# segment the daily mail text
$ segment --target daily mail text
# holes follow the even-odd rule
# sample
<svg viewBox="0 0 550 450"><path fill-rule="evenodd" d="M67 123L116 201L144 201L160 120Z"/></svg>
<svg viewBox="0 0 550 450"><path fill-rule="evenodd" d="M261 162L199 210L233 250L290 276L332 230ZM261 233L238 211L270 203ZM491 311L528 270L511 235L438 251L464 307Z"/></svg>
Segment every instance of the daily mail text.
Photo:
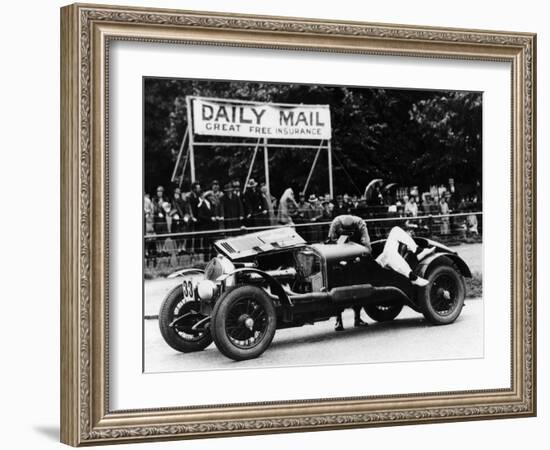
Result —
<svg viewBox="0 0 550 450"><path fill-rule="evenodd" d="M331 139L330 109L328 105L301 105L291 106L272 103L241 103L230 101L228 102L195 97L193 103L193 128L195 133L202 135L286 139Z"/></svg>

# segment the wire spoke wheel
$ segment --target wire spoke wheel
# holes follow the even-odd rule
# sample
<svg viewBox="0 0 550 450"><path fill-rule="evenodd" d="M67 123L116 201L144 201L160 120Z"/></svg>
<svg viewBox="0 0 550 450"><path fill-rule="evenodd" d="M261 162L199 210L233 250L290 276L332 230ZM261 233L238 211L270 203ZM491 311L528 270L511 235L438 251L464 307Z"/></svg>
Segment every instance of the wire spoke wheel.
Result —
<svg viewBox="0 0 550 450"><path fill-rule="evenodd" d="M265 351L270 344L274 336L276 328L276 312L273 303L264 290L259 287L246 285L237 287L227 292L215 305L212 315L212 328L213 338L217 347L225 356L238 361L257 357Z"/></svg>
<svg viewBox="0 0 550 450"><path fill-rule="evenodd" d="M448 324L454 322L460 314L464 305L466 290L464 279L458 268L453 263L449 258L442 258L440 264L431 269L427 276L430 283L419 291L418 297L422 312L426 319L433 324L438 325Z"/></svg>
<svg viewBox="0 0 550 450"><path fill-rule="evenodd" d="M268 323L265 308L258 302L251 298L244 298L238 300L232 307L226 319L225 324L228 336L236 347L244 349L250 349L256 346L265 335Z"/></svg>
<svg viewBox="0 0 550 450"><path fill-rule="evenodd" d="M456 307L459 287L456 279L446 274L442 274L434 278L430 287L430 301L435 311L439 314L444 316L452 313Z"/></svg>

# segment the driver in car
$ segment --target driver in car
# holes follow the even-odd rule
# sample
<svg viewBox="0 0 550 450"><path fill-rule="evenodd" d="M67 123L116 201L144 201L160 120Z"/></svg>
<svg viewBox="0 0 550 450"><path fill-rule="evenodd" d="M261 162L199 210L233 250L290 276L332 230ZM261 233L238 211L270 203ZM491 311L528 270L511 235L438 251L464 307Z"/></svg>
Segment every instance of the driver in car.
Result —
<svg viewBox="0 0 550 450"><path fill-rule="evenodd" d="M426 286L429 282L425 279L416 275L411 268L405 259L399 252L399 245L401 244L414 254L419 261L435 251L435 247L427 248L423 249L419 247L409 234L399 227L393 227L388 236L382 253L376 258L376 262L385 268L389 268L409 278L412 284L422 287ZM372 252L367 226L362 218L352 215L340 215L333 219L329 231L328 240L335 242L342 235L348 236L350 241L363 245L367 250L369 254ZM360 318L361 307L357 305L354 309L355 317L354 326L356 327L368 325ZM335 327L336 332L344 329L342 321L342 310L337 316Z"/></svg>

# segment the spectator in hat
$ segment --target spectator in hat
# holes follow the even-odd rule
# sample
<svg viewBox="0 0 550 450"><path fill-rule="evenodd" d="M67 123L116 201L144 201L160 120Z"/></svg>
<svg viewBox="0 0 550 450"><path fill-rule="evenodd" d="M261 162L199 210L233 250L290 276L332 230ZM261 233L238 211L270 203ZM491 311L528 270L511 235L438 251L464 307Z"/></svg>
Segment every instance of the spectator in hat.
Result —
<svg viewBox="0 0 550 450"><path fill-rule="evenodd" d="M436 215L439 213L439 209L437 205L434 201L432 197L429 193L425 193L421 196L423 197L422 208L422 213L425 215Z"/></svg>
<svg viewBox="0 0 550 450"><path fill-rule="evenodd" d="M304 192L300 192L298 198L298 203L297 214L295 220L296 223L305 223L309 221L309 211L311 208L310 204L306 201L306 197Z"/></svg>
<svg viewBox="0 0 550 450"><path fill-rule="evenodd" d="M215 210L214 206L215 196L212 191L206 191L200 196L199 201L197 208L197 212L200 226L202 230L212 230L217 228L217 220L215 214Z"/></svg>
<svg viewBox="0 0 550 450"><path fill-rule="evenodd" d="M163 186L157 186L156 194L153 200L153 209L154 213L153 224L155 233L160 234L165 233L166 227L166 212L162 206L165 201L164 194L164 190Z"/></svg>
<svg viewBox="0 0 550 450"><path fill-rule="evenodd" d="M171 203L167 201L162 203L162 208L164 211L165 216L165 220L164 233L172 233L175 231L173 226L175 223L174 217L177 216L177 209L173 208Z"/></svg>
<svg viewBox="0 0 550 450"><path fill-rule="evenodd" d="M340 195L336 195L336 203L334 207L334 215L337 216L342 215L349 214L350 210L349 206L344 200L344 196Z"/></svg>
<svg viewBox="0 0 550 450"><path fill-rule="evenodd" d="M153 201L153 208L155 209L155 213L157 213L159 209L163 208L162 207L162 203L165 201L164 194L164 187L162 186L158 186L152 201Z"/></svg>
<svg viewBox="0 0 550 450"><path fill-rule="evenodd" d="M233 192L234 195L242 200L242 194L240 182L238 179L234 179L232 182Z"/></svg>
<svg viewBox="0 0 550 450"><path fill-rule="evenodd" d="M167 217L171 209L170 205L167 201L162 201L158 198L154 200L155 209L154 226L154 230L155 234L162 235L169 233L168 225L168 221L172 219ZM164 242L165 238L161 237L155 240L156 252L159 256L163 254L163 250Z"/></svg>
<svg viewBox="0 0 550 450"><path fill-rule="evenodd" d="M199 217L198 210L199 204L201 200L202 192L200 182L196 181L191 184L191 191L188 196L188 200L192 214L192 222L195 226L194 229L200 229L201 225Z"/></svg>
<svg viewBox="0 0 550 450"><path fill-rule="evenodd" d="M320 242L324 240L323 238L324 234L321 227L315 223L322 221L323 213L323 208L321 203L314 193L309 195L308 200L309 207L307 211L307 221L313 224L309 228L309 238L310 242Z"/></svg>
<svg viewBox="0 0 550 450"><path fill-rule="evenodd" d="M343 201L347 208L350 209L351 209L352 205L351 197L348 193L344 193L343 196Z"/></svg>
<svg viewBox="0 0 550 450"><path fill-rule="evenodd" d="M451 231L450 222L450 217L448 216L450 213L450 209L446 197L442 197L440 200L440 214L444 217L441 217L441 230L440 230L442 235L449 235Z"/></svg>
<svg viewBox="0 0 550 450"><path fill-rule="evenodd" d="M407 217L414 217L418 216L418 206L415 200L414 196L409 197L405 195L403 199L404 203L404 215Z"/></svg>
<svg viewBox="0 0 550 450"><path fill-rule="evenodd" d="M306 201L306 197L304 192L300 192L298 195L297 208L296 213L293 219L296 224L304 224L308 222L308 212L310 208L310 204ZM305 240L309 242L311 239L311 235L309 227L300 227L300 233Z"/></svg>
<svg viewBox="0 0 550 450"><path fill-rule="evenodd" d="M158 204L160 203L161 204L165 201L164 192L165 191L163 186L158 186L156 190L156 194L153 200L153 203Z"/></svg>
<svg viewBox="0 0 550 450"><path fill-rule="evenodd" d="M262 217L267 214L267 210L264 210L264 206L262 200L261 195L258 189L258 184L252 177L248 183L245 191L243 195L243 201L245 220L245 226L249 227L260 226L262 221Z"/></svg>
<svg viewBox="0 0 550 450"><path fill-rule="evenodd" d="M224 188L224 194L221 199L221 202L224 214L224 224L226 229L241 227L244 216L244 208L241 199L235 195L233 186L231 183L227 183Z"/></svg>
<svg viewBox="0 0 550 450"><path fill-rule="evenodd" d="M156 190L156 193L152 200L154 209L155 215L162 212L162 205L166 200L163 186L158 186Z"/></svg>
<svg viewBox="0 0 550 450"><path fill-rule="evenodd" d="M221 200L223 193L220 188L220 184L218 180L214 180L212 183L211 196L212 205L215 219L216 219L216 224L218 228L223 228L223 223L224 217L223 206Z"/></svg>
<svg viewBox="0 0 550 450"><path fill-rule="evenodd" d="M311 194L308 198L308 202L309 206L307 218L309 222L316 222L321 220L323 216L323 208L322 204L315 194Z"/></svg>
<svg viewBox="0 0 550 450"><path fill-rule="evenodd" d="M212 191L208 191L200 194L197 206L197 217L199 226L201 231L209 231L217 229L217 223L213 206L214 198ZM194 238L196 244L195 251L203 254L206 260L210 259L212 251L212 239L216 237L209 233L202 233Z"/></svg>
<svg viewBox="0 0 550 450"><path fill-rule="evenodd" d="M479 233L479 225L478 220L476 214L471 214L466 217L465 224L464 222L466 228L467 236L471 237L472 236L477 236ZM478 209L474 203L477 202L477 198L468 198L466 203L467 207L466 208L466 212L474 212Z"/></svg>
<svg viewBox="0 0 550 450"><path fill-rule="evenodd" d="M173 196L172 205L175 212L173 219L175 220L172 226L174 232L181 232L190 231L190 226L193 216L189 202L183 195L180 188L175 188Z"/></svg>
<svg viewBox="0 0 550 450"><path fill-rule="evenodd" d="M195 220L188 197L182 193L180 188L176 188L174 191L172 203L172 207L174 211L172 227L173 232L178 233L191 232L194 228L194 220ZM177 252L181 253L192 252L192 247L193 241L192 237L180 237L176 239Z"/></svg>
<svg viewBox="0 0 550 450"><path fill-rule="evenodd" d="M323 215L321 219L323 222L332 221L332 220L334 216L334 204L331 202L326 200L322 202L323 214Z"/></svg>

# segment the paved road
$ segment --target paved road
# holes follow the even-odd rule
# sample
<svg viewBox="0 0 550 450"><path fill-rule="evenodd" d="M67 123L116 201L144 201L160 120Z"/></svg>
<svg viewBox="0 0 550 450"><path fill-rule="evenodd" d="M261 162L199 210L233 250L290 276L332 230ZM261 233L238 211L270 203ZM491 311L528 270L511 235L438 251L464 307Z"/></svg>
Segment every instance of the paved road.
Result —
<svg viewBox="0 0 550 450"><path fill-rule="evenodd" d="M451 325L438 327L429 325L421 315L406 307L393 322L380 324L368 319L369 327L353 329L353 311L347 310L344 314L345 331L340 333L333 332L334 320L297 328L278 330L270 347L260 358L251 361L235 362L223 356L213 344L200 353L182 354L171 349L164 341L159 332L157 316L161 301L169 290L177 284L178 280L159 279L146 281L145 288L144 320L145 372L160 372L244 368L265 368L270 367L336 364L471 358L483 357L483 302L481 298L467 300L461 316ZM474 272L482 272L482 244L470 244L452 248L464 258Z"/></svg>
<svg viewBox="0 0 550 450"><path fill-rule="evenodd" d="M170 348L161 337L156 319L145 320L145 372L160 372L241 368L261 368L300 365L313 365L407 361L470 358L483 357L483 302L480 298L467 301L462 313L455 323L445 326L431 326L424 320L423 316L406 307L394 322L384 323L376 323L368 318L369 326L360 328L353 328L353 311L347 310L344 315L344 324L348 326L345 331L336 333L333 329L334 320L323 322L298 328L278 330L271 345L263 355L255 360L236 362L224 357L212 343L205 351L189 354L178 353Z"/></svg>

